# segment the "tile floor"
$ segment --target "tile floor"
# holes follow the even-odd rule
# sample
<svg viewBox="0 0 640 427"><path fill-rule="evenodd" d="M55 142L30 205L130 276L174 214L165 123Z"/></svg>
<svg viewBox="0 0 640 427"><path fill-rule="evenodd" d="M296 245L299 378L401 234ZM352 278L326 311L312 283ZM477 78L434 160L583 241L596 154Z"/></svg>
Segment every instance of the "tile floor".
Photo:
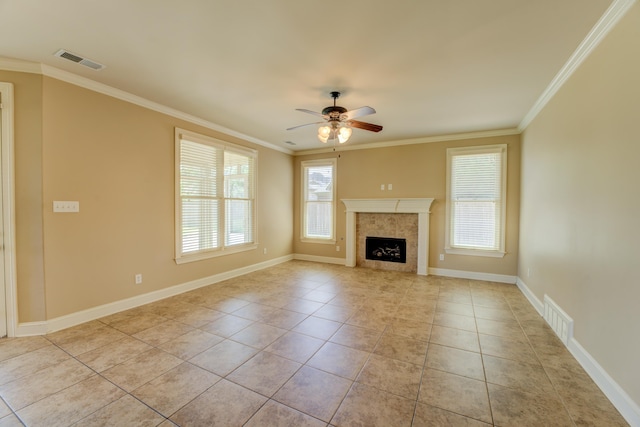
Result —
<svg viewBox="0 0 640 427"><path fill-rule="evenodd" d="M313 426L587 426L627 426L621 417L514 285L388 272L293 261L41 337L0 339L0 426Z"/></svg>

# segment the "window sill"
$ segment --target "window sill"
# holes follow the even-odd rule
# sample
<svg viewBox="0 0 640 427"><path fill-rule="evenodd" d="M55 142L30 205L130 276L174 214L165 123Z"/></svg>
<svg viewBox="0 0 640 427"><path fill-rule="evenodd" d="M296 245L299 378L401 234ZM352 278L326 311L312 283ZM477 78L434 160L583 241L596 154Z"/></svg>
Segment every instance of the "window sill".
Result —
<svg viewBox="0 0 640 427"><path fill-rule="evenodd" d="M175 258L176 264L184 264L203 260L213 258L224 256L256 249L258 248L258 243L254 244L249 244L245 245L228 247L211 251L201 252L190 254Z"/></svg>
<svg viewBox="0 0 640 427"><path fill-rule="evenodd" d="M499 258L503 258L506 254L506 252L502 251L487 250L475 249L451 248L445 248L445 253L450 254L471 256L488 257Z"/></svg>
<svg viewBox="0 0 640 427"><path fill-rule="evenodd" d="M301 242L306 243L325 244L330 244L335 245L336 241L335 239L321 239L305 238L301 238Z"/></svg>

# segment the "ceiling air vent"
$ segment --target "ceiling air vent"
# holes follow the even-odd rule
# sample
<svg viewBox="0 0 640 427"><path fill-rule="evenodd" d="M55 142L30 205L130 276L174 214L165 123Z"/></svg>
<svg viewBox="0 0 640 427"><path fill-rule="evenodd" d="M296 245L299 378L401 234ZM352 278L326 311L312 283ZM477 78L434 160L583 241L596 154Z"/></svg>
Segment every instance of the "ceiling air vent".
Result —
<svg viewBox="0 0 640 427"><path fill-rule="evenodd" d="M107 67L102 64L96 62L82 57L63 49L61 49L54 54L54 56L60 57L87 67L98 71Z"/></svg>

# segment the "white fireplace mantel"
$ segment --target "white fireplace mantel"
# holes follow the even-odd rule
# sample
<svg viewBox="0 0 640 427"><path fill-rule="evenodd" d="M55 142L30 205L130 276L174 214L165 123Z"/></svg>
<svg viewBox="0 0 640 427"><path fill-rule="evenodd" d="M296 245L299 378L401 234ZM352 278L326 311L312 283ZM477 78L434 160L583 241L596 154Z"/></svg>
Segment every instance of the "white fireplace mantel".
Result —
<svg viewBox="0 0 640 427"><path fill-rule="evenodd" d="M345 265L349 267L355 267L356 263L356 213L414 213L418 214L418 245L417 274L422 275L428 275L429 239L429 225L430 207L434 199L432 198L382 198L378 199L341 199L346 207L346 260Z"/></svg>

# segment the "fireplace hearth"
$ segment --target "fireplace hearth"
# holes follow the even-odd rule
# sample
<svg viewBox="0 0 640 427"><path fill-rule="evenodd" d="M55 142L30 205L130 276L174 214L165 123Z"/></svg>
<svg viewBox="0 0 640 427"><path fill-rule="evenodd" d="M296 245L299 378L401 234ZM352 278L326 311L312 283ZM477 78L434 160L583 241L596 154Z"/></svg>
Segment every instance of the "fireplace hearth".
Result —
<svg viewBox="0 0 640 427"><path fill-rule="evenodd" d="M365 258L369 260L392 262L401 263L406 263L406 239L375 237L367 236L366 239Z"/></svg>

